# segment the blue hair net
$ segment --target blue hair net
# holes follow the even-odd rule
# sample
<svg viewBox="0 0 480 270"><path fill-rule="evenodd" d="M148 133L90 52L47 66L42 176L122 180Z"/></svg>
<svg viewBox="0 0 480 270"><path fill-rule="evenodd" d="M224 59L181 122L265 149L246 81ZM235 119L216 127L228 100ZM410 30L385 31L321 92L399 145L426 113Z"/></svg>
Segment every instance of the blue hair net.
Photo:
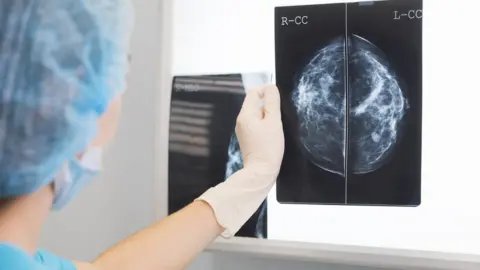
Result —
<svg viewBox="0 0 480 270"><path fill-rule="evenodd" d="M129 38L133 27L133 8L129 0L1 0L0 4L0 199L31 193L50 183L62 164L87 148L97 131L97 120L106 110L110 102L125 88L128 59Z"/></svg>

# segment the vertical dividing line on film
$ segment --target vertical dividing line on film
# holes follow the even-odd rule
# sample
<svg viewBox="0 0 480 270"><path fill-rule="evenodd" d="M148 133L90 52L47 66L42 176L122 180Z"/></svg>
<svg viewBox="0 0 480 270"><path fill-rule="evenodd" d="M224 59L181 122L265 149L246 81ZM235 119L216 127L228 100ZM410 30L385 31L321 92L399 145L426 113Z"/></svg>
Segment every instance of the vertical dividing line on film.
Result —
<svg viewBox="0 0 480 270"><path fill-rule="evenodd" d="M348 202L348 186L349 164L349 128L350 100L349 77L349 46L348 23L348 5L349 4L345 3L345 31L344 68L344 76L345 98L345 115L344 138L344 164L345 186L345 194L344 192L345 204L349 203Z"/></svg>

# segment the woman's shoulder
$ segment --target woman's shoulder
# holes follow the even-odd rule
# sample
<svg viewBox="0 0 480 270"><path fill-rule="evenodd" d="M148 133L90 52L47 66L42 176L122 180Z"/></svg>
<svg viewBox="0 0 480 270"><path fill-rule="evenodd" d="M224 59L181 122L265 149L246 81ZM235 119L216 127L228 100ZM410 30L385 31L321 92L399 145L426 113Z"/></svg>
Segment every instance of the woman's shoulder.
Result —
<svg viewBox="0 0 480 270"><path fill-rule="evenodd" d="M33 256L32 256L23 250L13 245L5 243L0 243L0 270L9 270L13 269L18 270L76 270L76 269L73 263L67 260L63 259L48 252L43 250L39 251Z"/></svg>
<svg viewBox="0 0 480 270"><path fill-rule="evenodd" d="M40 268L38 263L27 253L21 249L12 245L4 243L0 243L0 270L14 269L19 270L26 270L35 269L35 270L39 269L43 270L45 269Z"/></svg>
<svg viewBox="0 0 480 270"><path fill-rule="evenodd" d="M48 270L52 269L53 270L76 270L76 268L72 261L64 259L49 252L44 250L38 250L35 256L35 260L39 263L47 267Z"/></svg>

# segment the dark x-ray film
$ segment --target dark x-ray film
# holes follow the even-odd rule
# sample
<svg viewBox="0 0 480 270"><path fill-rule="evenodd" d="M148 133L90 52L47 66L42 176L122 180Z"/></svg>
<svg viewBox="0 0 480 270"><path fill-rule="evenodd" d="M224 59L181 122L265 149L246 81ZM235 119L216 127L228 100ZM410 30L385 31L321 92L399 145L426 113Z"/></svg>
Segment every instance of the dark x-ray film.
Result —
<svg viewBox="0 0 480 270"><path fill-rule="evenodd" d="M178 76L173 79L169 133L169 175L168 182L169 214L174 213L187 205L197 198L208 189L224 181L231 175L243 167L243 163L238 142L234 132L236 120L245 96L246 89L266 84L271 82L271 74L265 73L250 73L246 74L209 75L199 76ZM265 201L257 211L239 231L235 236L263 238L267 238L267 214Z"/></svg>
<svg viewBox="0 0 480 270"><path fill-rule="evenodd" d="M282 96L282 114L286 143L285 156L277 183L277 200L282 203L404 206L418 206L421 200L421 140L422 90L422 0L392 0L370 2L281 7L275 8L276 81Z"/></svg>

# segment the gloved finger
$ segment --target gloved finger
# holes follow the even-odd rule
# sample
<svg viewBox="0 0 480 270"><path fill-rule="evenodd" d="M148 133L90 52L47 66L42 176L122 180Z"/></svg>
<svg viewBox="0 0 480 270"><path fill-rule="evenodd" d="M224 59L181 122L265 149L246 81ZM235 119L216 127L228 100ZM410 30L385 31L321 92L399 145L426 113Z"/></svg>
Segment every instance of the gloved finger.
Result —
<svg viewBox="0 0 480 270"><path fill-rule="evenodd" d="M265 87L264 86L263 95L263 103L264 103L263 107L264 115L265 118L270 117L279 117L281 113L281 103L280 96L278 88L274 85L269 85Z"/></svg>
<svg viewBox="0 0 480 270"><path fill-rule="evenodd" d="M263 119L262 101L264 89L263 87L259 88L253 88L248 90L241 109L240 114L243 117L254 117L259 119Z"/></svg>

